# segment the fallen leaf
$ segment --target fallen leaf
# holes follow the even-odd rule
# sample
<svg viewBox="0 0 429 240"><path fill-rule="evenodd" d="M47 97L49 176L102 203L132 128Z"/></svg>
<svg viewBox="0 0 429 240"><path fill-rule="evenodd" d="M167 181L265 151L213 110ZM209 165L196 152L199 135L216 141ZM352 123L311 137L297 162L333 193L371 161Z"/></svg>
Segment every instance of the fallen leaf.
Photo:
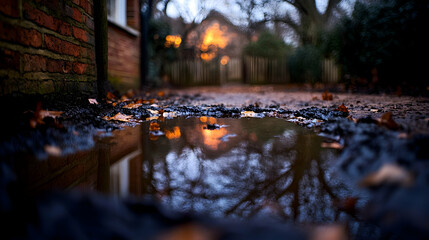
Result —
<svg viewBox="0 0 429 240"><path fill-rule="evenodd" d="M317 226L312 233L310 240L346 240L348 239L348 235L347 230L345 226L340 224L330 224L332 225L327 225Z"/></svg>
<svg viewBox="0 0 429 240"><path fill-rule="evenodd" d="M149 127L149 131L159 131L160 129L160 128L159 124L155 122L151 122Z"/></svg>
<svg viewBox="0 0 429 240"><path fill-rule="evenodd" d="M174 112L163 112L162 115L163 117L168 118L173 118L177 117L177 112L173 111Z"/></svg>
<svg viewBox="0 0 429 240"><path fill-rule="evenodd" d="M103 117L104 120L111 120L118 121L129 122L132 117L133 116L123 114L119 112L120 113L118 113L112 117L108 117L108 116Z"/></svg>
<svg viewBox="0 0 429 240"><path fill-rule="evenodd" d="M65 112L59 111L55 111L41 110L40 113L41 120L42 119L46 117L49 117L56 118L62 115Z"/></svg>
<svg viewBox="0 0 429 240"><path fill-rule="evenodd" d="M219 238L215 235L219 235L213 230L209 229L209 228L198 225L195 223L186 223L174 228L173 229L161 234L154 239L159 240L212 240L217 239Z"/></svg>
<svg viewBox="0 0 429 240"><path fill-rule="evenodd" d="M397 136L398 139L409 139L410 137L407 133L403 132L401 134L400 132Z"/></svg>
<svg viewBox="0 0 429 240"><path fill-rule="evenodd" d="M342 104L336 109L334 110L343 112L348 113L349 111L345 105L343 104Z"/></svg>
<svg viewBox="0 0 429 240"><path fill-rule="evenodd" d="M326 100L328 101L333 100L333 95L328 91L324 91L326 92L322 93L322 100Z"/></svg>
<svg viewBox="0 0 429 240"><path fill-rule="evenodd" d="M130 109L134 109L139 107L143 105L140 103L131 103L129 104L128 104L122 107L123 108Z"/></svg>
<svg viewBox="0 0 429 240"><path fill-rule="evenodd" d="M152 116L145 119L147 121L158 120L159 118L159 116Z"/></svg>
<svg viewBox="0 0 429 240"><path fill-rule="evenodd" d="M350 115L346 117L347 119L354 122L355 123L359 122L357 121L359 120L354 118Z"/></svg>
<svg viewBox="0 0 429 240"><path fill-rule="evenodd" d="M136 95L135 94L133 89L130 89L125 93L126 97L131 98L132 98Z"/></svg>
<svg viewBox="0 0 429 240"><path fill-rule="evenodd" d="M106 98L109 100L113 100L118 98L112 93L111 92L107 92Z"/></svg>
<svg viewBox="0 0 429 240"><path fill-rule="evenodd" d="M165 92L164 91L160 91L157 93L158 97L164 97L165 96Z"/></svg>
<svg viewBox="0 0 429 240"><path fill-rule="evenodd" d="M128 95L123 95L122 97L121 95L121 100L119 101L123 102L130 101L130 99L126 96Z"/></svg>
<svg viewBox="0 0 429 240"><path fill-rule="evenodd" d="M334 199L333 201L333 205L340 210L348 213L352 214L356 213L356 204L358 200L358 198L356 197L347 197L343 199Z"/></svg>
<svg viewBox="0 0 429 240"><path fill-rule="evenodd" d="M43 118L50 117L54 119L58 117L65 112L59 111L53 111L43 110L42 107L42 103L40 102L38 102L36 106L36 109L34 113L33 118L30 119L29 124L32 128L36 128L38 125L42 125L46 123L42 120L45 119ZM54 125L59 128L63 127L62 126L54 121Z"/></svg>
<svg viewBox="0 0 429 240"><path fill-rule="evenodd" d="M339 150L343 149L344 146L340 144L337 142L333 142L329 143L325 142L322 142L321 147L324 148L341 149Z"/></svg>
<svg viewBox="0 0 429 240"><path fill-rule="evenodd" d="M47 153L52 156L61 156L62 150L57 146L50 145L46 145L45 144L44 149L46 152Z"/></svg>
<svg viewBox="0 0 429 240"><path fill-rule="evenodd" d="M97 106L98 103L96 99L90 98L88 100L90 104L96 104Z"/></svg>
<svg viewBox="0 0 429 240"><path fill-rule="evenodd" d="M381 116L381 118L379 122L380 125L383 126L387 127L389 129L394 130L399 129L399 125L393 120L392 115L393 115L392 112L387 112Z"/></svg>
<svg viewBox="0 0 429 240"><path fill-rule="evenodd" d="M385 164L377 171L369 174L360 181L360 185L364 187L368 187L377 186L384 184L397 184L405 187L413 185L414 179L413 175L405 169L395 164L389 163Z"/></svg>
<svg viewBox="0 0 429 240"><path fill-rule="evenodd" d="M245 111L241 112L241 117L252 117L259 118L263 117L263 114L259 113L255 113L254 111Z"/></svg>
<svg viewBox="0 0 429 240"><path fill-rule="evenodd" d="M147 109L151 114L152 115L158 115L159 113L159 111L157 110Z"/></svg>

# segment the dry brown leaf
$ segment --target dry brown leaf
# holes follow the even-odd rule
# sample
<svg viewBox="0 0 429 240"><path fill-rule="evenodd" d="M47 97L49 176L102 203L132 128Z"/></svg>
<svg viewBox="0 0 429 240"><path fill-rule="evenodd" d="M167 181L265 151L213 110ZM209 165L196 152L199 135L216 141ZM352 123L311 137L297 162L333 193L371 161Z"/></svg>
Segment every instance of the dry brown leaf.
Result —
<svg viewBox="0 0 429 240"><path fill-rule="evenodd" d="M349 111L345 105L343 104L342 104L336 109L334 110L343 112L348 113Z"/></svg>
<svg viewBox="0 0 429 240"><path fill-rule="evenodd" d="M348 236L346 226L339 224L330 224L332 225L327 225L317 226L313 232L311 238L309 239L314 240L347 240Z"/></svg>
<svg viewBox="0 0 429 240"><path fill-rule="evenodd" d="M403 132L401 134L400 132L397 136L398 139L409 139L410 137L407 133Z"/></svg>
<svg viewBox="0 0 429 240"><path fill-rule="evenodd" d="M398 184L405 187L412 185L414 181L413 175L405 169L395 164L389 163L385 164L377 171L369 174L360 181L360 185L364 187L368 187L377 186L383 184Z"/></svg>
<svg viewBox="0 0 429 240"><path fill-rule="evenodd" d="M326 100L328 101L333 100L333 96L332 93L328 92L330 91L324 91L326 92L322 93L322 100Z"/></svg>
<svg viewBox="0 0 429 240"><path fill-rule="evenodd" d="M98 102L97 100L93 98L89 98L88 100L90 104L96 104L97 106Z"/></svg>
<svg viewBox="0 0 429 240"><path fill-rule="evenodd" d="M134 90L130 89L125 93L126 97L131 98L133 98L135 95Z"/></svg>
<svg viewBox="0 0 429 240"><path fill-rule="evenodd" d="M105 116L103 119L106 120L111 120L118 121L129 122L132 117L133 116L123 114L119 112L120 113L118 113L112 117Z"/></svg>
<svg viewBox="0 0 429 240"><path fill-rule="evenodd" d="M134 109L139 107L143 105L140 103L131 103L129 104L128 104L122 107L123 108L130 109Z"/></svg>
<svg viewBox="0 0 429 240"><path fill-rule="evenodd" d="M106 96L106 98L109 100L113 100L118 98L113 94L114 93L109 92L108 92Z"/></svg>
<svg viewBox="0 0 429 240"><path fill-rule="evenodd" d="M356 197L347 197L343 199L334 199L333 204L335 207L342 211L344 211L348 213L353 214L356 212L356 204L358 200L358 198Z"/></svg>
<svg viewBox="0 0 429 240"><path fill-rule="evenodd" d="M340 144L337 142L325 143L327 142L322 142L321 147L324 148L341 149L339 150L343 149L344 146Z"/></svg>
<svg viewBox="0 0 429 240"><path fill-rule="evenodd" d="M173 229L162 234L155 239L158 240L212 240L217 239L216 235L217 235L215 231L202 226L198 225L195 223L188 223L179 226Z"/></svg>
<svg viewBox="0 0 429 240"><path fill-rule="evenodd" d="M42 119L46 117L49 117L56 118L62 115L65 112L59 111L55 111L41 110L40 113L41 120Z"/></svg>
<svg viewBox="0 0 429 240"><path fill-rule="evenodd" d="M379 124L388 128L389 129L394 130L399 129L399 125L393 120L392 115L393 115L392 112L388 112L382 115L380 121L379 119Z"/></svg>
<svg viewBox="0 0 429 240"><path fill-rule="evenodd" d="M354 118L350 115L346 117L347 119L354 122L355 123L359 122L357 121L359 120Z"/></svg>
<svg viewBox="0 0 429 240"><path fill-rule="evenodd" d="M164 91L160 91L156 94L160 97L164 97L165 96L165 92Z"/></svg>
<svg viewBox="0 0 429 240"><path fill-rule="evenodd" d="M45 144L44 149L49 155L54 156L61 156L62 150L57 146L50 145L46 145Z"/></svg>
<svg viewBox="0 0 429 240"><path fill-rule="evenodd" d="M147 109L147 111L149 111L151 115L158 115L159 113L159 111L157 110Z"/></svg>
<svg viewBox="0 0 429 240"><path fill-rule="evenodd" d="M56 118L65 112L59 111L53 111L43 110L42 107L42 103L40 102L38 102L36 106L36 109L34 113L33 118L30 119L29 124L32 128L36 128L38 125L42 125L46 123L42 120L46 117ZM60 128L63 127L59 124L57 124L55 123L56 126Z"/></svg>

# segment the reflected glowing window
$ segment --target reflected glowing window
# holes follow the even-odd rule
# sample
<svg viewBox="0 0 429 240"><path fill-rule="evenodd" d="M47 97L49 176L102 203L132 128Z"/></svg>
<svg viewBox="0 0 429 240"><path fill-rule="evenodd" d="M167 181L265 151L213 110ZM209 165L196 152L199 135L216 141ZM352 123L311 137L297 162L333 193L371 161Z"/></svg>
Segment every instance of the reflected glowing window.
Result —
<svg viewBox="0 0 429 240"><path fill-rule="evenodd" d="M229 61L230 60L229 56L223 56L220 61L220 62L222 65L226 65Z"/></svg>
<svg viewBox="0 0 429 240"><path fill-rule="evenodd" d="M167 37L166 35L165 47L168 48L172 46L174 46L176 48L180 47L180 45L182 41L181 37L179 36L181 35L168 35Z"/></svg>

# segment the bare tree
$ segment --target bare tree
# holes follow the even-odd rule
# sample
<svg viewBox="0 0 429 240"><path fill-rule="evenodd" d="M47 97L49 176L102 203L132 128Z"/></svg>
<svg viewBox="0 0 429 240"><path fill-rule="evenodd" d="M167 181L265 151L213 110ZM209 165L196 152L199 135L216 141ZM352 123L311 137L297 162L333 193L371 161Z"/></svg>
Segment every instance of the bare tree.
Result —
<svg viewBox="0 0 429 240"><path fill-rule="evenodd" d="M332 21L336 17L336 13L344 13L339 4L344 0L328 0L325 11L321 12L316 5L316 0L273 0L276 1L280 1L286 3L297 11L295 12L288 11L282 16L269 16L268 20L275 22L282 22L288 25L297 35L301 44L314 44L317 40L317 36L318 32L326 28ZM267 0L266 4L274 1Z"/></svg>

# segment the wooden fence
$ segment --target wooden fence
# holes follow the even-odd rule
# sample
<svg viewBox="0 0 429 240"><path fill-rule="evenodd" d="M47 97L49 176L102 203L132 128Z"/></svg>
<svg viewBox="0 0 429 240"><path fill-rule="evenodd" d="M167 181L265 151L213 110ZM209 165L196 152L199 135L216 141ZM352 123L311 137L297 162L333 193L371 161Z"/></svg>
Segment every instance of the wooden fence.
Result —
<svg viewBox="0 0 429 240"><path fill-rule="evenodd" d="M340 72L338 67L332 59L324 59L324 61L322 61L322 82L325 83L338 83L340 80Z"/></svg>
<svg viewBox="0 0 429 240"><path fill-rule="evenodd" d="M273 59L256 57L252 57L246 56L244 60L245 62L245 82L252 84L263 84L282 83L286 83L290 82L290 78L286 58L277 59Z"/></svg>
<svg viewBox="0 0 429 240"><path fill-rule="evenodd" d="M219 61L206 62L198 59L178 61L167 66L167 70L172 84L178 86L218 85L230 83L269 84L279 84L291 82L290 75L286 58L276 59L272 59L246 56L244 59L230 59L226 65L222 65ZM327 83L335 83L340 80L340 76L338 68L333 60L325 59L322 63L322 82Z"/></svg>
<svg viewBox="0 0 429 240"><path fill-rule="evenodd" d="M219 85L221 80L220 77L221 76L220 65L218 62L205 62L196 58L195 60L187 60L177 61L166 68L170 76L171 83L177 86L184 86L207 85Z"/></svg>

